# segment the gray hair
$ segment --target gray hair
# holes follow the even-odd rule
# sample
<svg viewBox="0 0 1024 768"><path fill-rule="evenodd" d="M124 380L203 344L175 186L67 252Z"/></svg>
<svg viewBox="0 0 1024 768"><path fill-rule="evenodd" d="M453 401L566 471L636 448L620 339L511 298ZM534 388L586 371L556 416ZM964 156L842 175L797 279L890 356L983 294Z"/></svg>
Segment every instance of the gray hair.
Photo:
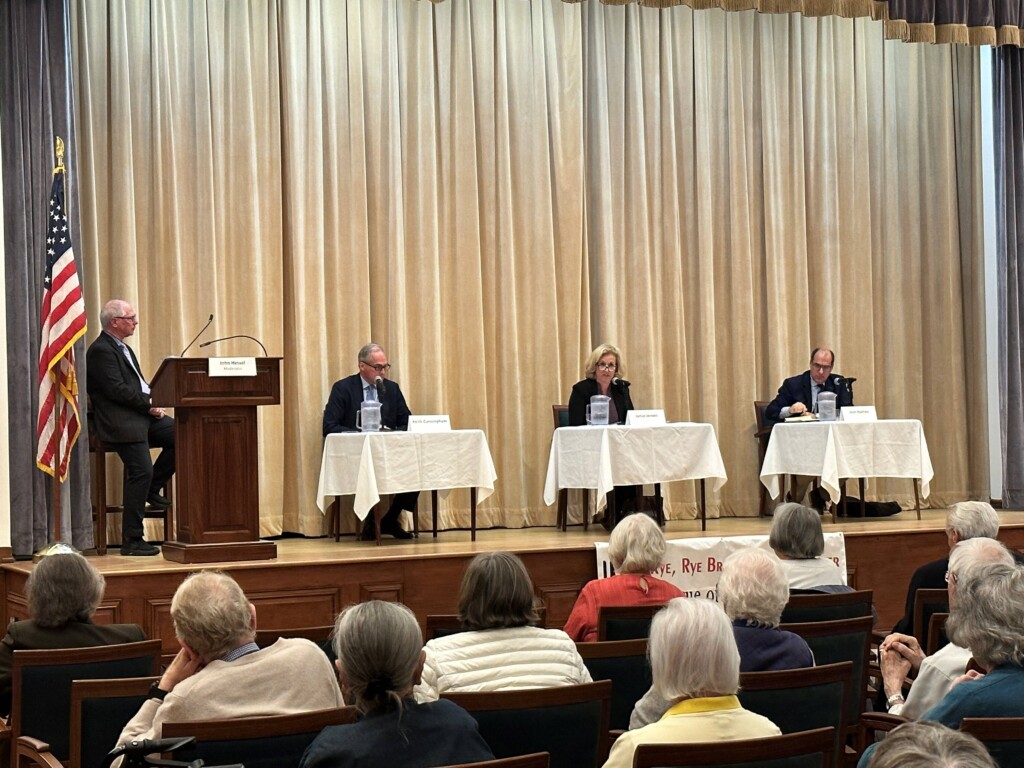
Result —
<svg viewBox="0 0 1024 768"><path fill-rule="evenodd" d="M122 315L124 306L129 303L122 299L111 299L105 303L100 312L100 324L102 329L106 329L110 327L113 321Z"/></svg>
<svg viewBox="0 0 1024 768"><path fill-rule="evenodd" d="M27 580L26 589L29 614L37 624L43 627L59 628L72 621L87 621L98 607L104 593L105 579L83 556L76 553L65 553L45 557L36 565Z"/></svg>
<svg viewBox="0 0 1024 768"><path fill-rule="evenodd" d="M653 686L658 696L672 702L692 697L736 694L739 686L740 658L730 620L714 601L697 598L675 598L654 615L651 627L649 647L649 657L652 668Z"/></svg>
<svg viewBox="0 0 1024 768"><path fill-rule="evenodd" d="M939 723L925 720L906 722L893 730L876 748L868 764L868 768L997 768L997 764L980 741L971 734L953 730Z"/></svg>
<svg viewBox="0 0 1024 768"><path fill-rule="evenodd" d="M509 552L490 552L477 555L469 564L463 578L460 591L458 614L463 627L470 630L526 626L538 622L538 616L534 604L533 586L525 566L519 557Z"/></svg>
<svg viewBox="0 0 1024 768"><path fill-rule="evenodd" d="M403 700L409 696L416 682L423 642L419 625L410 608L398 603L375 600L349 606L337 617L332 644L342 669L346 698L363 714L401 708Z"/></svg>
<svg viewBox="0 0 1024 768"><path fill-rule="evenodd" d="M1007 565L1013 565L1015 561L1008 549L1000 542L994 539L985 537L977 537L958 542L950 553L948 569L951 573L959 574L966 568L987 564L1001 563Z"/></svg>
<svg viewBox="0 0 1024 768"><path fill-rule="evenodd" d="M661 565L667 547L665 537L657 523L647 515L641 513L627 516L616 525L610 535L608 547L608 556L614 569L621 573L650 573Z"/></svg>
<svg viewBox="0 0 1024 768"><path fill-rule="evenodd" d="M957 575L956 590L957 598L951 608L945 631L951 642L969 649L976 660L987 670L1006 663L1019 667L1024 666L1024 611L1020 610L1024 602L1024 572L1018 565L986 564L963 568Z"/></svg>
<svg viewBox="0 0 1024 768"><path fill-rule="evenodd" d="M177 589L171 603L171 617L177 639L207 661L220 658L233 649L253 640L255 633L252 624L250 602L238 584L228 574L218 571L204 571L190 574Z"/></svg>
<svg viewBox="0 0 1024 768"><path fill-rule="evenodd" d="M774 513L769 536L769 544L772 549L792 559L812 559L821 555L824 550L824 539L819 512L811 508L792 502L777 506Z"/></svg>
<svg viewBox="0 0 1024 768"><path fill-rule="evenodd" d="M370 355L376 351L383 351L382 347L378 344L370 342L363 346L358 353L358 362L368 363Z"/></svg>
<svg viewBox="0 0 1024 768"><path fill-rule="evenodd" d="M997 512L990 504L980 501L965 501L954 504L950 509L947 516L946 528L957 533L959 540L964 540L981 537L996 538L999 528L999 518Z"/></svg>
<svg viewBox="0 0 1024 768"><path fill-rule="evenodd" d="M789 599L788 580L778 559L771 553L759 548L748 548L734 552L725 559L718 586L720 604L730 619L746 620L765 627L778 627L783 610Z"/></svg>
<svg viewBox="0 0 1024 768"><path fill-rule="evenodd" d="M601 358L608 354L614 355L616 360L616 370L614 378L622 378L624 374L622 356L618 348L611 344L606 343L598 346L593 350L587 358L584 364L584 374L586 379L594 379L596 374L596 367Z"/></svg>

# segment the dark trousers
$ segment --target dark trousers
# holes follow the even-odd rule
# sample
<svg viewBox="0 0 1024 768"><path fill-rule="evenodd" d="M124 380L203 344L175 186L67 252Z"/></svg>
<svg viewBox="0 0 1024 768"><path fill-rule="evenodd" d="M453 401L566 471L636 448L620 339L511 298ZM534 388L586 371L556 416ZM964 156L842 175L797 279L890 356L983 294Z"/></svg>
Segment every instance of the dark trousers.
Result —
<svg viewBox="0 0 1024 768"><path fill-rule="evenodd" d="M398 525L399 516L402 510L411 511L415 508L418 499L419 491L412 491L408 492L402 492L395 495L391 505L385 514L381 517L381 525L382 529L394 525ZM363 524L366 531L372 529L373 523L372 513Z"/></svg>
<svg viewBox="0 0 1024 768"><path fill-rule="evenodd" d="M160 419L152 419L148 434L148 441L128 443L111 443L124 464L122 540L143 539L143 520L147 497L150 492L160 492L169 481L175 471L175 423L173 417L165 416ZM162 449L155 463L151 459L150 448Z"/></svg>

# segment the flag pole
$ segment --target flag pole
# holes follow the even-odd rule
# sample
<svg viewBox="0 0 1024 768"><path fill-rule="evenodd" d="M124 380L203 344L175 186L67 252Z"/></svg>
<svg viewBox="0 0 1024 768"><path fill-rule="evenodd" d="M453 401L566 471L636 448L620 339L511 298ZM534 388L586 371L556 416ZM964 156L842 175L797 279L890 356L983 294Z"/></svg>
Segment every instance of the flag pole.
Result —
<svg viewBox="0 0 1024 768"><path fill-rule="evenodd" d="M63 432L64 409L56 407L56 402L52 412L53 426L51 441L53 461L52 488L53 540L33 555L33 561L37 562L44 557L52 555L79 552L75 548L62 542L62 485L60 469L62 455L60 449L60 444ZM55 142L56 163L52 175L63 174L61 181L65 193L64 198L66 202L66 178L64 162L65 145L62 139L58 135ZM54 386L54 398L62 397L59 387ZM56 373L51 369L47 374L53 378L56 385Z"/></svg>

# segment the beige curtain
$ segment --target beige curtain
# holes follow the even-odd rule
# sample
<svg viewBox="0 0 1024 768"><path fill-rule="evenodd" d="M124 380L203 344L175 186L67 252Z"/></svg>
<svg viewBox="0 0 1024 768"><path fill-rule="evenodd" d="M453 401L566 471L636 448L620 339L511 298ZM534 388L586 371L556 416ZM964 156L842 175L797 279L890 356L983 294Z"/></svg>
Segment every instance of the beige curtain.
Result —
<svg viewBox="0 0 1024 768"><path fill-rule="evenodd" d="M104 298L120 294L135 302L142 321L134 343L149 372L164 355L177 354L212 311L216 336L249 332L285 358L282 406L262 409L260 455L263 532L320 533L323 519L315 506L322 408L333 381L355 371L356 350L369 339L383 344L414 412L450 414L454 425L486 430L499 476L496 494L481 507L481 525L553 524L554 511L542 503L553 403L564 402L590 347L605 340L621 346L638 407L664 407L669 418L713 423L730 480L709 502L710 515L756 515L758 492L752 401L771 396L783 377L806 369L810 347L824 342L837 348L837 371L857 378L857 401L876 404L881 416L922 418L936 468L933 503L986 493L986 443L974 424L983 423L980 196L977 53L972 49L887 44L876 21L561 3L557 0L426 3L403 0L155 3L80 0L75 19L86 289L93 318ZM669 487L670 517L691 518L696 512L692 483ZM468 524L468 493L453 493L441 514L445 525ZM909 483L876 483L876 493L909 501ZM251 355L252 347L230 341L209 352Z"/></svg>

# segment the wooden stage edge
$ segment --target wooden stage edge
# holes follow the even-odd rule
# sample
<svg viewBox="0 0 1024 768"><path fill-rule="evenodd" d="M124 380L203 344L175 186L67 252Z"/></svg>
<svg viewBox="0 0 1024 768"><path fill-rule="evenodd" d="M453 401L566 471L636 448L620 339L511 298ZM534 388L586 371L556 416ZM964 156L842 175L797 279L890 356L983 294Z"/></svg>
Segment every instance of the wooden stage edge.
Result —
<svg viewBox="0 0 1024 768"><path fill-rule="evenodd" d="M345 605L371 599L399 600L410 606L422 623L428 614L455 613L462 570L472 557L483 551L509 550L521 555L531 574L537 595L546 606L548 626L562 626L581 587L597 573L593 542L607 540L607 533L597 524L586 533L577 525L564 534L552 527L479 530L476 542L471 542L468 531L442 531L436 540L428 533L411 542L386 538L381 547L346 536L337 544L332 539L277 538L277 559L187 566L158 558L123 557L116 553L89 558L106 577L106 592L95 621L141 624L148 636L161 638L168 658L178 650L169 615L171 597L185 574L197 569L220 568L233 574L257 608L259 626L269 628L328 625ZM924 510L920 522L912 510L887 518L861 520L857 518L823 525L826 531L844 532L851 586L874 590L879 629L890 628L902 614L907 583L917 565L945 556L948 552L944 528L946 509ZM708 521L708 530L701 534L698 521L670 521L665 529L668 539L768 534L771 518L722 518ZM5 620L26 617L25 581L33 566L31 561L2 564ZM1024 511L1001 511L1001 540L1012 548L1024 549Z"/></svg>

